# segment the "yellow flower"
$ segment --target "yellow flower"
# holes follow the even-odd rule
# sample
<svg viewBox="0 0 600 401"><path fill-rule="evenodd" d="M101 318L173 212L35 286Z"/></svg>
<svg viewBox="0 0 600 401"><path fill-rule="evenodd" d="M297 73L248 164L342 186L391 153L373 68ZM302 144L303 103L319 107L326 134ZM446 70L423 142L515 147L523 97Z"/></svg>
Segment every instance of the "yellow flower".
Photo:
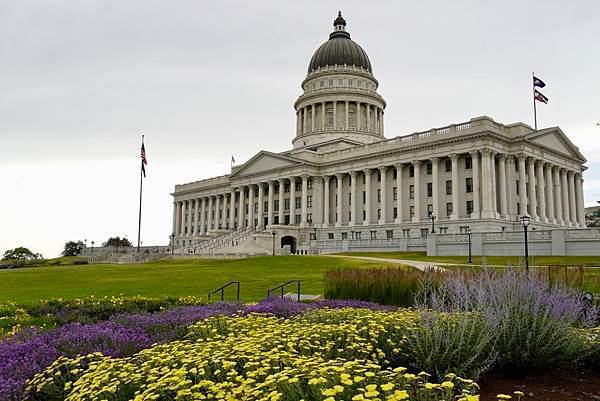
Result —
<svg viewBox="0 0 600 401"><path fill-rule="evenodd" d="M381 389L385 391L388 391L393 389L394 388L394 384L392 383L387 383L382 385L381 384Z"/></svg>
<svg viewBox="0 0 600 401"><path fill-rule="evenodd" d="M509 395L503 394L498 394L497 397L497 399L502 400L508 400L513 398Z"/></svg>
<svg viewBox="0 0 600 401"><path fill-rule="evenodd" d="M454 383L453 383L450 381L445 381L441 383L441 387L443 387L445 389L452 390L454 387Z"/></svg>

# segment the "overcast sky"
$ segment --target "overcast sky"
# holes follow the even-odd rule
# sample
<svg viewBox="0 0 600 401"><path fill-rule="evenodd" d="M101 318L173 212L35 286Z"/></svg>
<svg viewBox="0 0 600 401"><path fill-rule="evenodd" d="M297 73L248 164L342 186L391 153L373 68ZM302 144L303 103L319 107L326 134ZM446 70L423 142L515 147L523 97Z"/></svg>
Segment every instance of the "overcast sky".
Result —
<svg viewBox="0 0 600 401"><path fill-rule="evenodd" d="M312 53L328 38L336 12L341 8L352 36L367 52L387 103L385 129L388 138L488 115L501 123L525 122L532 125L531 76L532 70L548 84L542 91L551 101L537 108L540 127L560 126L588 159L584 187L587 206L600 199L600 113L600 1L377 1L281 1L25 0L0 0L0 252L22 244L49 257L57 256L66 240L88 239L98 244L113 235L125 235L134 242L137 230L140 134L144 132L149 163L144 195L143 244L167 244L171 226L173 185L228 173L231 154L241 163L262 149L280 152L290 148L295 129L294 105Z"/></svg>

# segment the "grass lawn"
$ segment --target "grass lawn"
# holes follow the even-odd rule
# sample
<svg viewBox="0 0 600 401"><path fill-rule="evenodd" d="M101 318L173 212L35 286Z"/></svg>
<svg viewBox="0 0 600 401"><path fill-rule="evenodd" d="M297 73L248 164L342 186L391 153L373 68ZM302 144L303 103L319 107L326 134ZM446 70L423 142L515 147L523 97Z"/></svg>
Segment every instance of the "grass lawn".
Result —
<svg viewBox="0 0 600 401"><path fill-rule="evenodd" d="M144 264L118 265L105 264L27 268L8 270L0 270L0 303L10 301L20 303L49 298L78 298L92 295L99 296L121 295L130 296L136 295L157 297L162 296L185 296L194 295L206 298L208 292L232 281L241 281L241 298L245 301L256 301L265 297L268 289L293 279L302 280L301 292L305 294L323 294L323 274L328 268L357 267L372 267L386 265L385 263L339 258L312 256L281 256L277 257L259 257L236 260L170 260ZM231 287L226 293L226 298L235 299L235 288ZM294 288L290 288L288 292L293 292Z"/></svg>
<svg viewBox="0 0 600 401"><path fill-rule="evenodd" d="M340 255L359 256L363 256L400 259L446 263L466 264L468 260L468 256L427 256L425 252L347 252ZM530 265L549 266L547 265L578 266L582 265L591 266L600 266L600 255L598 256L530 256ZM524 256L472 256L473 264L483 264L484 259L486 264L499 265L511 265L515 266L524 264Z"/></svg>

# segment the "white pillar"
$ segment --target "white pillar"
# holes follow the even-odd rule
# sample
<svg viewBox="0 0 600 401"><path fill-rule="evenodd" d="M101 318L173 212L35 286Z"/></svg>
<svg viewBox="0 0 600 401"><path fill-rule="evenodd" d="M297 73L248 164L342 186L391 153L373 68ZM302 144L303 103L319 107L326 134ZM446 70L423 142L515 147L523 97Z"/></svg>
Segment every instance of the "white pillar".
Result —
<svg viewBox="0 0 600 401"><path fill-rule="evenodd" d="M315 104L312 104L311 107L311 132L314 132L315 130L315 115L316 109Z"/></svg>
<svg viewBox="0 0 600 401"><path fill-rule="evenodd" d="M439 203L440 198L439 193L439 157L434 157L430 159L432 166L432 206L433 208L432 213L436 218L440 217L439 207Z"/></svg>
<svg viewBox="0 0 600 401"><path fill-rule="evenodd" d="M577 207L576 202L575 185L574 172L569 170L567 174L568 180L569 202L570 224L572 226L577 226Z"/></svg>
<svg viewBox="0 0 600 401"><path fill-rule="evenodd" d="M301 175L302 181L302 188L301 186L302 191L301 196L302 196L301 201L301 227L305 227L308 225L307 214L307 207L308 185L308 180L309 176L305 174Z"/></svg>
<svg viewBox="0 0 600 401"><path fill-rule="evenodd" d="M452 167L452 209L452 213L450 217L451 220L458 220L460 215L460 211L459 183L459 168L458 164L459 156L455 154L450 155ZM416 177L416 171L415 174Z"/></svg>
<svg viewBox="0 0 600 401"><path fill-rule="evenodd" d="M194 207L195 205L194 212L194 217L193 221L192 234L194 235L198 235L199 217L199 199L197 198L195 199L194 200Z"/></svg>
<svg viewBox="0 0 600 401"><path fill-rule="evenodd" d="M296 198L295 186L296 182L296 177L291 177L289 178L290 182L290 224L295 224L296 208L295 198Z"/></svg>
<svg viewBox="0 0 600 401"><path fill-rule="evenodd" d="M385 224L387 221L387 166L383 166L379 168L380 176L380 189L381 201L380 203L381 217L378 221L379 224Z"/></svg>
<svg viewBox="0 0 600 401"><path fill-rule="evenodd" d="M367 132L371 132L371 105L367 103L366 105L365 103L366 109L366 130Z"/></svg>
<svg viewBox="0 0 600 401"><path fill-rule="evenodd" d="M213 206L214 202L213 200L213 196L209 196L208 212L207 225L207 233L211 231L213 228Z"/></svg>
<svg viewBox="0 0 600 401"><path fill-rule="evenodd" d="M236 195L235 190L233 187L230 191L229 198L229 223L228 227L231 231L235 229L235 205Z"/></svg>
<svg viewBox="0 0 600 401"><path fill-rule="evenodd" d="M356 102L356 129L357 131L360 130L360 126L361 122L360 118L361 114L361 102Z"/></svg>
<svg viewBox="0 0 600 401"><path fill-rule="evenodd" d="M520 216L528 215L527 206L527 202L526 171L526 165L525 161L526 157L524 154L520 154L516 157L518 157L519 172L519 192Z"/></svg>
<svg viewBox="0 0 600 401"><path fill-rule="evenodd" d="M202 196L201 201L200 222L200 235L202 235L206 234L205 226L206 222L205 213L206 215L206 198Z"/></svg>
<svg viewBox="0 0 600 401"><path fill-rule="evenodd" d="M545 163L545 183L547 206L547 220L549 223L556 224L556 219L554 203L554 188L552 171L552 167L549 163Z"/></svg>
<svg viewBox="0 0 600 401"><path fill-rule="evenodd" d="M508 220L513 220L517 214L516 211L517 196L516 195L516 187L515 164L515 159L513 155L508 155L506 162L506 168L504 174L506 175L507 185L507 204L508 214L506 218Z"/></svg>
<svg viewBox="0 0 600 401"><path fill-rule="evenodd" d="M578 226L582 228L586 228L585 219L585 210L583 188L583 181L581 173L577 173L575 179L575 187L577 207L577 214Z"/></svg>
<svg viewBox="0 0 600 401"><path fill-rule="evenodd" d="M254 224L254 220L256 220L256 217L254 211L254 190L255 192L254 184L250 184L248 187L248 226L254 228L256 227L256 224Z"/></svg>
<svg viewBox="0 0 600 401"><path fill-rule="evenodd" d="M301 123L300 110L297 110L296 113L297 123L296 127L296 131L297 135L300 135L301 133Z"/></svg>
<svg viewBox="0 0 600 401"><path fill-rule="evenodd" d="M228 202L228 198L226 193L223 193L223 197L222 214L222 221L221 225L224 230L228 229L227 220L227 211L229 207Z"/></svg>
<svg viewBox="0 0 600 401"><path fill-rule="evenodd" d="M176 234L177 232L177 228L178 208L178 203L174 201L173 204L173 210L172 229L172 234Z"/></svg>
<svg viewBox="0 0 600 401"><path fill-rule="evenodd" d="M420 167L420 161L413 161L414 175L413 179L414 193L414 215L412 218L412 222L420 222L421 218L421 190Z"/></svg>
<svg viewBox="0 0 600 401"><path fill-rule="evenodd" d="M323 177L324 183L324 210L323 223L323 227L328 227L330 223L330 177L331 176L327 175Z"/></svg>
<svg viewBox="0 0 600 401"><path fill-rule="evenodd" d="M506 154L499 154L499 171L500 189L499 193L500 199L500 213L502 217L506 219L508 215L507 200L507 186L506 173L505 175L506 169Z"/></svg>
<svg viewBox="0 0 600 401"><path fill-rule="evenodd" d="M491 168L492 186L492 207L494 214L494 218L498 218L498 213L497 196L498 192L497 188L496 167L496 152L492 151L490 160L491 164L490 170Z"/></svg>
<svg viewBox="0 0 600 401"><path fill-rule="evenodd" d="M563 225L564 223L563 209L562 194L562 186L560 172L560 168L557 166L553 166L553 176L554 192L555 206L556 224Z"/></svg>
<svg viewBox="0 0 600 401"><path fill-rule="evenodd" d="M404 192L403 187L403 179L402 175L403 171L403 164L400 163L395 165L396 171L396 207L397 215L395 219L395 224L402 223L403 219L403 208L404 204L403 197Z"/></svg>
<svg viewBox="0 0 600 401"><path fill-rule="evenodd" d="M528 164L528 174L529 202L530 208L529 213L532 221L539 221L537 209L537 202L535 170L535 159L529 157Z"/></svg>
<svg viewBox="0 0 600 401"><path fill-rule="evenodd" d="M355 226L357 221L358 200L357 197L357 179L356 181L357 174L356 170L349 173L350 177L350 187L351 191L350 198L350 217L349 226Z"/></svg>
<svg viewBox="0 0 600 401"><path fill-rule="evenodd" d="M480 170L479 155L479 151L471 151L470 154L472 162L473 193L473 210L470 217L476 219L480 218L481 209L480 196ZM458 206L453 204L453 209ZM454 171L454 165L453 168Z"/></svg>
<svg viewBox="0 0 600 401"><path fill-rule="evenodd" d="M332 102L333 106L333 129L336 130L338 129L337 124L337 101L335 100Z"/></svg>
<svg viewBox="0 0 600 401"><path fill-rule="evenodd" d="M367 225L371 224L371 198L372 194L371 193L371 181L372 169L364 169L363 172L365 176L365 218L363 221L363 225Z"/></svg>
<svg viewBox="0 0 600 401"><path fill-rule="evenodd" d="M269 179L268 184L268 195L267 218L268 226L273 225L274 211L273 212L274 206L274 181Z"/></svg>
<svg viewBox="0 0 600 401"><path fill-rule="evenodd" d="M481 149L482 165L482 176L481 180L482 184L482 207L481 218L485 219L488 218L496 218L495 213L493 209L493 202L492 173L491 169L492 165L491 161L492 151L489 149Z"/></svg>
<svg viewBox="0 0 600 401"><path fill-rule="evenodd" d="M321 111L322 117L322 121L321 130L324 131L325 131L326 127L326 102L322 102L321 105L322 109Z"/></svg>
<svg viewBox="0 0 600 401"><path fill-rule="evenodd" d="M546 214L545 182L544 167L544 163L542 160L538 160L536 164L537 174L538 199L539 211L538 215L539 215L540 222L544 222L547 223L548 221Z"/></svg>
<svg viewBox="0 0 600 401"><path fill-rule="evenodd" d="M220 205L220 199L221 195L219 194L218 193L215 197L215 212L214 223L215 229L220 229L220 227L221 221L219 217Z"/></svg>
<svg viewBox="0 0 600 401"><path fill-rule="evenodd" d="M279 188L278 201L279 205L278 214L278 224L280 225L284 225L284 206L285 180L281 178L279 180Z"/></svg>
<svg viewBox="0 0 600 401"><path fill-rule="evenodd" d="M349 101L346 100L345 103L345 129L348 130L350 129L349 124Z"/></svg>
<svg viewBox="0 0 600 401"><path fill-rule="evenodd" d="M335 225L336 227L340 227L342 225L343 217L343 190L342 192L343 186L343 174L339 173L336 174L337 186L337 205L336 209L337 213L337 217Z"/></svg>
<svg viewBox="0 0 600 401"><path fill-rule="evenodd" d="M257 215L258 221L258 227L262 228L266 227L264 225L264 184L260 181L258 184L258 217Z"/></svg>
<svg viewBox="0 0 600 401"><path fill-rule="evenodd" d="M303 115L303 134L304 134L308 133L307 120L307 107L305 107L302 109ZM260 223L259 226L261 226Z"/></svg>
<svg viewBox="0 0 600 401"><path fill-rule="evenodd" d="M567 172L565 169L561 169L560 173L561 177L562 200L563 210L563 219L564 225L571 225L571 220L569 204L568 186L567 177Z"/></svg>

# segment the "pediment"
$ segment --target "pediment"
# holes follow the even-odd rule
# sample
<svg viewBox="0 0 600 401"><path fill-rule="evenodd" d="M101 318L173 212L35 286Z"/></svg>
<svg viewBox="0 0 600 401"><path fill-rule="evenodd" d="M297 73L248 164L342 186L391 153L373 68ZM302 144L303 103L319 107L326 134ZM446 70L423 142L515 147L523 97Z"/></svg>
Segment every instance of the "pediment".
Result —
<svg viewBox="0 0 600 401"><path fill-rule="evenodd" d="M526 137L529 141L577 159L584 161L586 160L579 150L559 128L552 128L544 130L531 133Z"/></svg>
<svg viewBox="0 0 600 401"><path fill-rule="evenodd" d="M232 178L255 174L265 172L277 170L297 165L302 164L302 161L295 158L278 154L265 151L261 151L245 163L237 168L230 176Z"/></svg>

